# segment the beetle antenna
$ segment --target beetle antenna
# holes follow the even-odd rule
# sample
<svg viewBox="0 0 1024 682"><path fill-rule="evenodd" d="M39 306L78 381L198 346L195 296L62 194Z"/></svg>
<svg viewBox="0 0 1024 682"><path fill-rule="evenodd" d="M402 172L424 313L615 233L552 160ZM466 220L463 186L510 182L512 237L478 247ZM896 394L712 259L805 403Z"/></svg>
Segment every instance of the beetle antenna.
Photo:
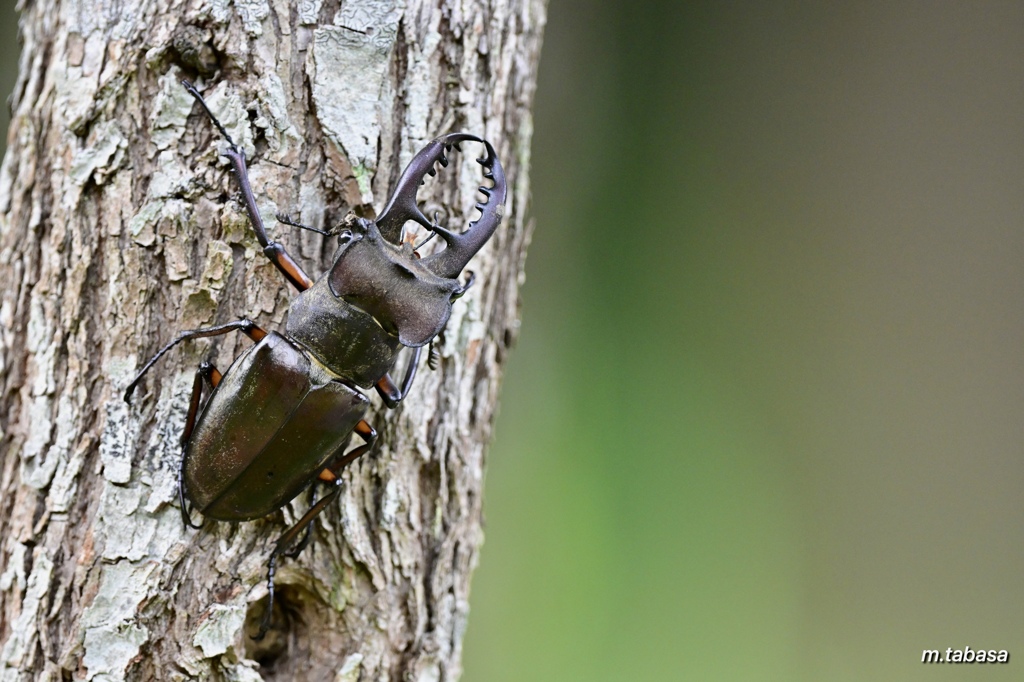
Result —
<svg viewBox="0 0 1024 682"><path fill-rule="evenodd" d="M438 234L433 229L440 227L438 219L439 211L435 211L433 217L432 224L429 229L431 233L419 243L414 246L412 250L416 251L421 247L427 243ZM447 166L447 161L444 160L442 165Z"/></svg>
<svg viewBox="0 0 1024 682"><path fill-rule="evenodd" d="M416 251L427 243L436 236L436 232L430 232L427 237L426 237L420 242L414 246L413 250Z"/></svg>
<svg viewBox="0 0 1024 682"><path fill-rule="evenodd" d="M278 213L276 216L278 222L288 225L317 233L326 236L333 236L333 232L309 226L293 221L288 214Z"/></svg>

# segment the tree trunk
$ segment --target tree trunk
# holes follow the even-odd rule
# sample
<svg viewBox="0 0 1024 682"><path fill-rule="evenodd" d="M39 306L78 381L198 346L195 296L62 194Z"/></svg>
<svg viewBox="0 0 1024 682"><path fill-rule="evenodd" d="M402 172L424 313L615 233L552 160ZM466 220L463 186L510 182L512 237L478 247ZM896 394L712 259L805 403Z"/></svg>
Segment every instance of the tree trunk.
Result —
<svg viewBox="0 0 1024 682"><path fill-rule="evenodd" d="M334 0L309 2L42 0L25 3L21 23L23 49L0 185L0 420L3 454L0 479L0 679L457 680L468 611L469 579L482 538L481 493L485 445L490 437L504 358L517 333L517 297L529 234L526 218L532 101L544 14L544 0L469 5L453 0ZM381 209L403 166L426 141L458 129L491 139L505 168L510 190L503 225L470 265L477 284L458 302L441 341L438 370L422 369L410 396L393 412L376 405L368 417L381 436L374 451L347 469L341 499L318 518L309 549L279 565L275 629L260 643L248 637L266 602L265 567L275 538L307 509L306 495L263 520L238 524L208 522L200 531L182 529L176 491L179 445L193 374L203 358L224 370L248 342L233 336L184 343L158 363L128 406L120 395L141 364L179 331L249 317L268 330L282 330L293 292L263 255L249 227L216 133L179 82L192 79L247 155L259 206L275 237L315 276L330 262L334 241L272 222L278 210L317 227L336 225L350 209L368 216ZM457 231L473 218L480 171L470 145L419 192L430 214Z"/></svg>

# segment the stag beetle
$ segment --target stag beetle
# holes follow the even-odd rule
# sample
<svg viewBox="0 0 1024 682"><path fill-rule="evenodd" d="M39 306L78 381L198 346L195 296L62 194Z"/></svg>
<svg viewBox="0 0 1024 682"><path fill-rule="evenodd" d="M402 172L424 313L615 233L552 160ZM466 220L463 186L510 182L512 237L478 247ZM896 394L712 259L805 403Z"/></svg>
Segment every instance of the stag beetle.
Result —
<svg viewBox="0 0 1024 682"><path fill-rule="evenodd" d="M470 134L454 133L435 138L413 157L381 214L374 221L349 215L335 231L315 230L339 239L332 267L314 282L280 244L269 240L248 179L245 156L190 82L182 81L227 143L226 155L238 181L248 216L265 255L300 293L291 304L284 334L265 331L248 319L182 332L148 361L123 393L126 402L153 364L179 342L241 331L255 342L222 374L206 361L196 370L181 443L178 488L183 524L195 528L187 502L208 518L236 523L270 514L322 480L333 487L276 541L268 563L269 603L256 639L261 639L269 628L273 604L275 564L279 555L296 556L308 542L312 522L341 492L341 469L373 448L377 433L363 417L370 401L360 389L374 388L389 408L394 408L407 394L414 379L423 346L431 342L447 322L454 302L473 284L472 272L460 283L461 270L492 235L501 221L507 189L504 174L491 143ZM478 188L486 199L475 205L482 215L462 233L454 233L427 219L416 203L417 189L437 163L448 166L447 152L464 142L483 143L486 155L477 159L493 186ZM445 241L443 250L422 258L403 237L406 222L414 221ZM404 346L414 350L399 387L389 373ZM346 451L353 432L363 443ZM211 390L203 404L204 384ZM282 216L281 222L303 227Z"/></svg>

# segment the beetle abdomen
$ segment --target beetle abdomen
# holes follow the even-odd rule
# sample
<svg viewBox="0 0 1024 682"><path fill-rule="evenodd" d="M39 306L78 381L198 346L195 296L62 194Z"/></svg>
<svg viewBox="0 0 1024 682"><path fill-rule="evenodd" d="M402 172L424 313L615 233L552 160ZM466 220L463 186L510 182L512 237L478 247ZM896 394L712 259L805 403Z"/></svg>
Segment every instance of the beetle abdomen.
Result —
<svg viewBox="0 0 1024 682"><path fill-rule="evenodd" d="M187 493L194 505L208 517L221 520L246 520L261 517L283 506L308 486L347 443L353 429L366 411L368 399L340 381L318 362L281 335L272 333L241 355L223 377L197 423L186 450L185 475Z"/></svg>

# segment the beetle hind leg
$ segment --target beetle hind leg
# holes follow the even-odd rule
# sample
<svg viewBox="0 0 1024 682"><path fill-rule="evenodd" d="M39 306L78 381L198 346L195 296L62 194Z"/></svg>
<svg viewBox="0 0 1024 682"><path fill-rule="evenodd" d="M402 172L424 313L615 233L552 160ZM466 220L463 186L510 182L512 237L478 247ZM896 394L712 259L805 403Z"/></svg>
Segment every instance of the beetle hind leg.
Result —
<svg viewBox="0 0 1024 682"><path fill-rule="evenodd" d="M314 520L340 493L343 479L338 475L345 466L368 452L376 442L377 434L371 425L364 420L360 420L353 431L365 442L346 453L343 453L319 474L319 480L331 483L332 487L329 493L315 502L300 520L283 533L277 541L268 561L268 602L257 634L251 638L258 641L263 639L271 625L274 600L274 577L276 572L277 558L282 555L292 557L296 556L309 542L311 527ZM294 548L290 548L295 539L305 529L305 535Z"/></svg>
<svg viewBox="0 0 1024 682"><path fill-rule="evenodd" d="M313 521L311 520L306 526L305 530L301 539L295 545L292 549L282 552L283 555L290 558L295 558L310 544ZM310 486L310 499L309 504L311 509L316 504L317 500L316 490L317 482Z"/></svg>
<svg viewBox="0 0 1024 682"><path fill-rule="evenodd" d="M183 524L187 527L198 529L202 527L203 523L195 524L191 518L191 514L185 493L184 471L186 461L187 445L194 429L202 397L204 380L211 388L217 387L223 375L210 363L204 361L200 365L195 374L185 426L180 439L181 453L178 470L178 493L181 513Z"/></svg>
<svg viewBox="0 0 1024 682"><path fill-rule="evenodd" d="M263 639L271 625L274 601L274 580L278 556L296 556L308 543L309 534L314 519L339 495L341 488L342 478L335 478L333 489L326 495L318 500L299 521L283 533L277 541L268 561L268 576L267 580L268 594L268 603L260 624L259 632L251 638L258 641ZM297 544L296 549L289 549L295 539L305 528L307 536Z"/></svg>

